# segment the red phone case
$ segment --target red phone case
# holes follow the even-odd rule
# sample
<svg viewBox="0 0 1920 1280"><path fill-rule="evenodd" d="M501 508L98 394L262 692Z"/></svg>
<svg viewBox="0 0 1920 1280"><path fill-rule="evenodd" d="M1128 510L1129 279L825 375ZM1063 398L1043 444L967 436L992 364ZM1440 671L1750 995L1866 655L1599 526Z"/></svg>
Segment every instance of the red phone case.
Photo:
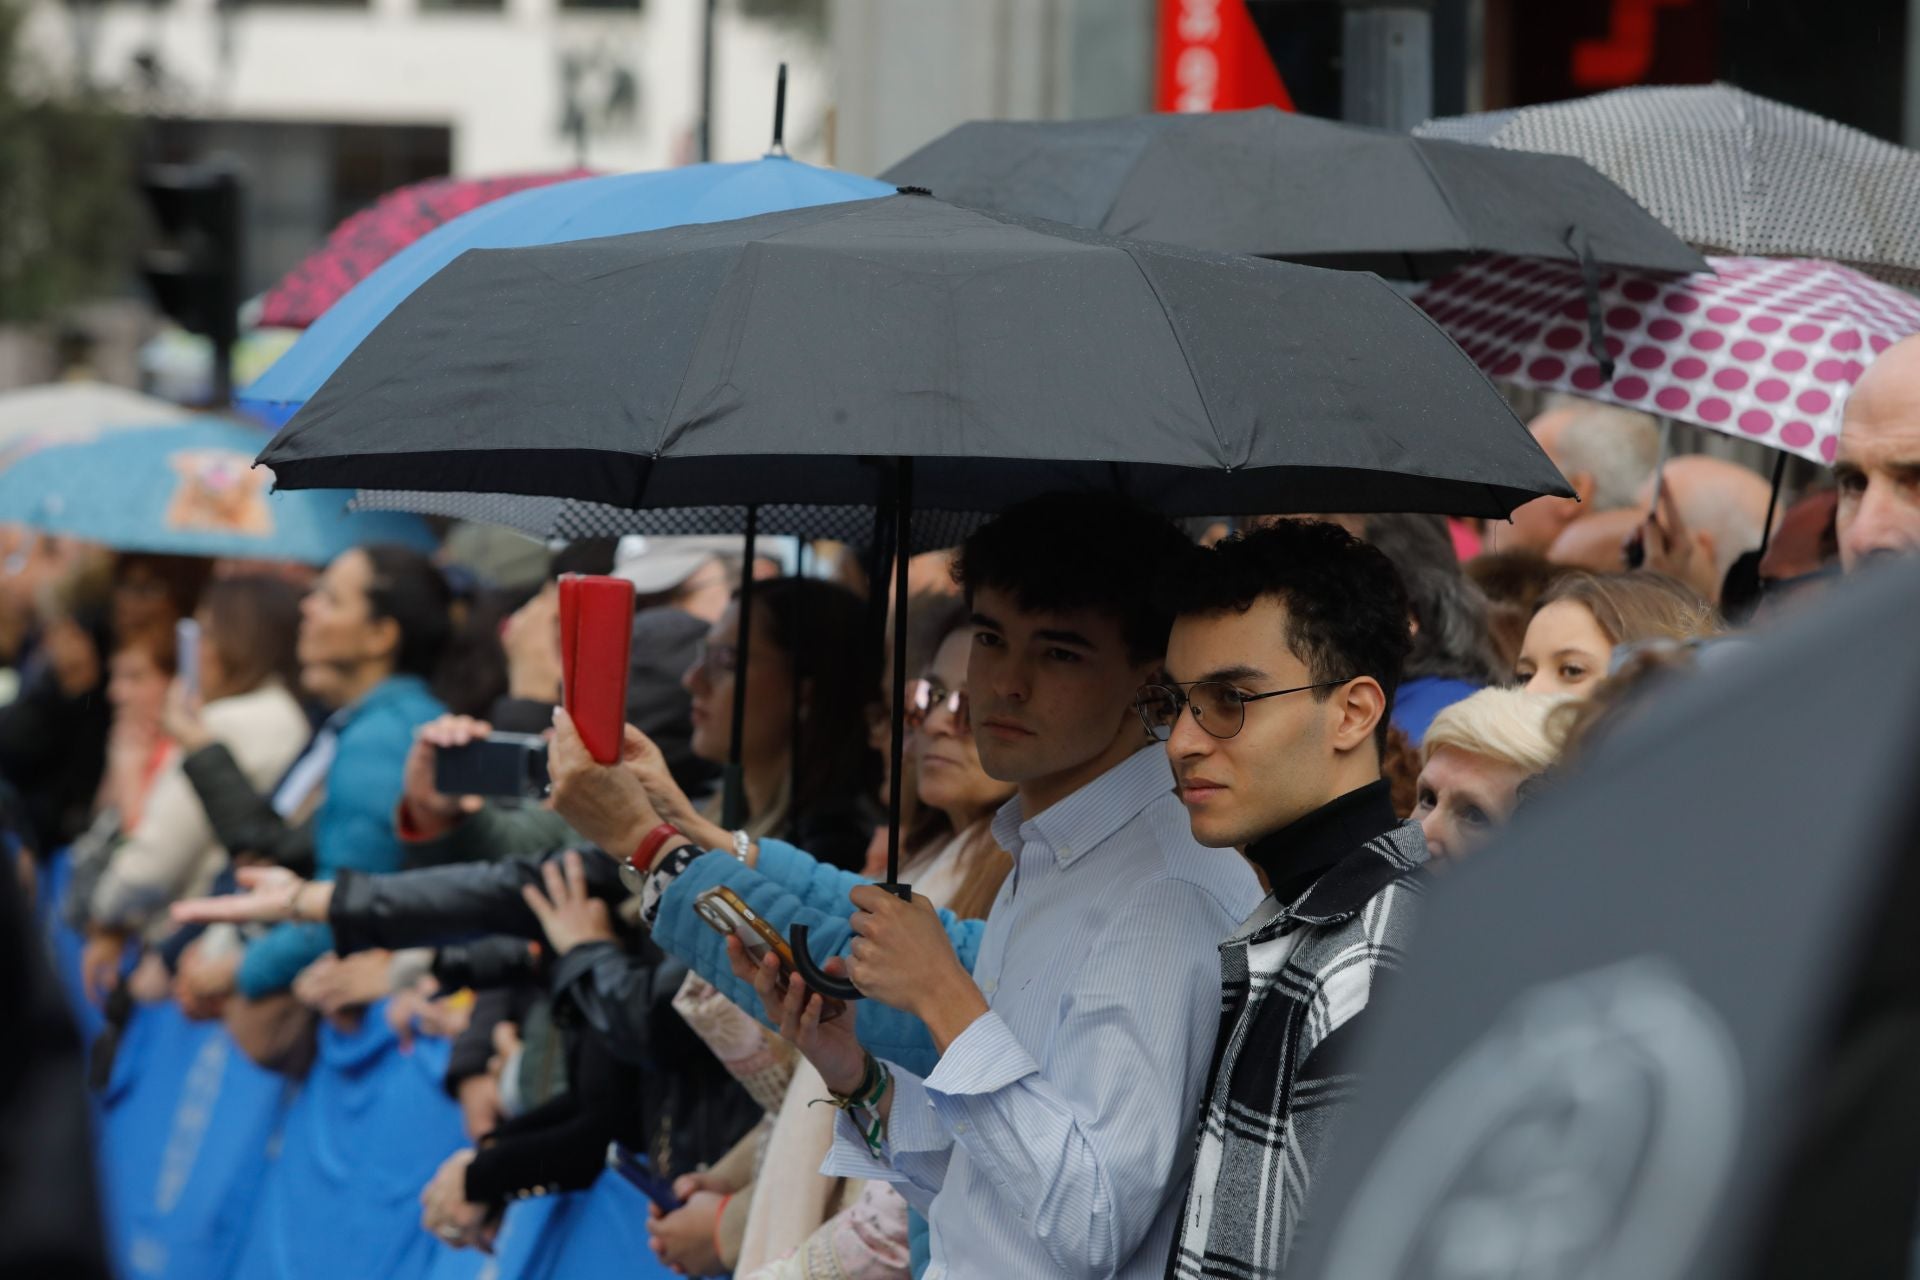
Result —
<svg viewBox="0 0 1920 1280"><path fill-rule="evenodd" d="M565 574L559 580L559 612L562 652L563 702L585 746L596 761L610 765L620 759L626 713L634 607L633 583L614 577Z"/></svg>

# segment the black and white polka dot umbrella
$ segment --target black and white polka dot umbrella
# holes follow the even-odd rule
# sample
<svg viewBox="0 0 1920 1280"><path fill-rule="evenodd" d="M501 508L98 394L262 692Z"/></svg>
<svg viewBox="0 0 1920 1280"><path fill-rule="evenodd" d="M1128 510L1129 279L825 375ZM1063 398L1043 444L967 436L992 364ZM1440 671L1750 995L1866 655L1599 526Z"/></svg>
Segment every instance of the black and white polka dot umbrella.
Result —
<svg viewBox="0 0 1920 1280"><path fill-rule="evenodd" d="M1430 121L1415 131L1420 136L1580 157L1604 173L1695 248L1716 255L1815 258L1838 262L1887 282L1914 288L1920 279L1920 153L1816 115L1750 94L1729 85L1630 88L1568 102Z"/></svg>

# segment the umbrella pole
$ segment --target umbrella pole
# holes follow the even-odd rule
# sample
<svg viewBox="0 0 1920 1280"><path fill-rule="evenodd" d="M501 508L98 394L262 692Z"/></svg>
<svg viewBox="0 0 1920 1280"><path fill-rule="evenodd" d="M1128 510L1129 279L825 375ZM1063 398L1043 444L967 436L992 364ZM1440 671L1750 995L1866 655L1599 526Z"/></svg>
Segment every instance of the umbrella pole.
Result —
<svg viewBox="0 0 1920 1280"><path fill-rule="evenodd" d="M1593 257L1590 245L1584 232L1576 227L1568 232L1566 242L1578 259L1582 275L1583 291L1586 310L1590 352L1597 362L1604 381L1611 383L1615 370L1615 360L1606 345L1604 318L1602 314L1598 266Z"/></svg>
<svg viewBox="0 0 1920 1280"><path fill-rule="evenodd" d="M743 577L738 600L736 650L729 756L723 777L723 797L721 825L731 830L742 828L747 821L742 752L748 677L759 509L757 504L749 504L746 511Z"/></svg>
<svg viewBox="0 0 1920 1280"><path fill-rule="evenodd" d="M1763 559L1768 550L1779 504L1787 460L1787 454L1783 451L1777 451L1771 482L1771 490L1768 509L1763 526L1762 539L1759 549L1759 556Z"/></svg>
<svg viewBox="0 0 1920 1280"><path fill-rule="evenodd" d="M867 565L868 621L871 633L868 642L878 648L884 641L887 618L887 603L882 584L889 565L892 552L891 542L895 527L894 506L890 494L876 509L873 541Z"/></svg>
<svg viewBox="0 0 1920 1280"><path fill-rule="evenodd" d="M1650 513L1657 511L1664 488L1664 468L1669 458L1671 450L1672 424L1671 420L1663 420L1660 432L1659 451L1654 472L1652 490L1649 509Z"/></svg>
<svg viewBox="0 0 1920 1280"><path fill-rule="evenodd" d="M800 660L802 655L796 652L792 682L792 691L787 830L789 842L797 843L801 770L803 756L804 702L804 681L806 674ZM804 537L797 542L794 577L803 579L807 574L807 561L809 544Z"/></svg>
<svg viewBox="0 0 1920 1280"><path fill-rule="evenodd" d="M908 564L907 550L911 545L911 458L896 459L895 495L891 505L895 523L894 581L896 602L894 623L889 795L888 875L881 888L911 902L911 887L898 882L903 788L904 722ZM813 991L845 1002L861 998L861 992L849 981L826 974L814 961L808 946L808 927L795 923L788 933L795 969ZM882 599L878 572L870 580L875 597Z"/></svg>
<svg viewBox="0 0 1920 1280"><path fill-rule="evenodd" d="M890 741L889 830L886 889L907 900L912 900L910 887L899 883L899 868L903 798L904 712L907 676L906 667L907 656L909 559L912 497L912 459L904 458L897 461L895 514L896 520L894 567L894 613Z"/></svg>

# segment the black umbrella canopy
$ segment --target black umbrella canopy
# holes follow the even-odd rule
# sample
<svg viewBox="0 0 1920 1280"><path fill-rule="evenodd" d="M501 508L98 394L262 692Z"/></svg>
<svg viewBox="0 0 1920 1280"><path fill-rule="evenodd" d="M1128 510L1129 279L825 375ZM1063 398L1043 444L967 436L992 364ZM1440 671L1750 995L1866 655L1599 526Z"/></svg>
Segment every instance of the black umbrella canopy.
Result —
<svg viewBox="0 0 1920 1280"><path fill-rule="evenodd" d="M1920 734L1920 566L1909 562L1836 592L1819 613L1657 696L1597 747L1578 772L1483 851L1438 880L1408 965L1379 1008L1357 1067L1368 1084L1313 1195L1312 1221L1287 1274L1329 1280L1411 1280L1416 1277L1617 1277L1623 1280L1800 1275L1903 1275L1910 1252L1920 1193L1920 1132L1895 1133L1891 1164L1862 1167L1875 1127L1911 1121L1920 982L1912 920L1920 905L1920 801L1912 784ZM1844 1126L1877 1109L1878 1120L1849 1136ZM1801 1266L1810 1243L1824 1251L1825 1265Z"/></svg>
<svg viewBox="0 0 1920 1280"><path fill-rule="evenodd" d="M1707 271L1706 261L1610 180L1581 159L1524 152L1497 152L1262 108L1239 112L1153 115L1075 122L983 121L961 125L898 163L883 175L887 181L922 186L957 204L1057 220L1107 232L1200 248L1372 271L1394 278L1427 279L1485 252L1579 261L1578 231L1596 262L1655 271Z"/></svg>
<svg viewBox="0 0 1920 1280"><path fill-rule="evenodd" d="M365 340L261 455L283 486L519 493L631 507L766 504L871 505L887 487L887 459L915 458L914 508L971 513L1058 488L1120 489L1170 514L1405 510L1499 517L1536 495L1569 490L1493 386L1426 316L1372 276L1183 250L902 195L725 222L530 248L469 251L422 286Z"/></svg>

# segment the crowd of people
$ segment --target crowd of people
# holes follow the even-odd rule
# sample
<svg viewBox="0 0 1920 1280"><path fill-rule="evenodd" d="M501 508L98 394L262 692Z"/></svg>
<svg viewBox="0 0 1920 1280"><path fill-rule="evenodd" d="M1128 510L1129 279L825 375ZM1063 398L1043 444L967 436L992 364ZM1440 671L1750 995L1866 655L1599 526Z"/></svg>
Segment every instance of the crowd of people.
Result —
<svg viewBox="0 0 1920 1280"><path fill-rule="evenodd" d="M1423 888L1569 774L1623 712L1750 633L1812 606L1829 579L1920 548L1920 338L1885 351L1850 398L1833 475L1769 526L1769 483L1733 461L1662 455L1653 419L1585 401L1552 401L1532 425L1579 499L1543 498L1488 526L1409 513L1242 519L1201 537L1112 494L1053 494L1012 507L917 569L904 612L907 702L896 708L865 584L782 576L724 539L573 543L518 587L393 546L357 547L320 571L120 555L41 537L16 542L0 592L13 689L0 714L0 780L20 871L54 931L68 931L74 999L88 1003L104 1143L128 1107L175 1103L194 1081L140 1090L142 1020L184 1018L284 1086L268 1093L196 1095L201 1125L245 1134L259 1157L228 1179L210 1253L231 1276L426 1276L567 1274L556 1260L621 1231L675 1275L782 1278L1029 1275L1243 1277L1278 1274L1314 1205L1315 1180L1357 1090L1353 1049L1372 1001L1415 945ZM616 764L596 762L561 705L558 574L625 575L638 592L624 749ZM441 793L437 756L499 730L548 734L549 795L514 800ZM708 919L720 890L780 934L805 924L816 956L865 998L839 1001ZM902 895L884 889L888 725L904 717ZM717 778L737 758L745 816L723 826ZM193 617L204 640L184 680L175 623ZM745 627L738 590L757 579Z"/></svg>

